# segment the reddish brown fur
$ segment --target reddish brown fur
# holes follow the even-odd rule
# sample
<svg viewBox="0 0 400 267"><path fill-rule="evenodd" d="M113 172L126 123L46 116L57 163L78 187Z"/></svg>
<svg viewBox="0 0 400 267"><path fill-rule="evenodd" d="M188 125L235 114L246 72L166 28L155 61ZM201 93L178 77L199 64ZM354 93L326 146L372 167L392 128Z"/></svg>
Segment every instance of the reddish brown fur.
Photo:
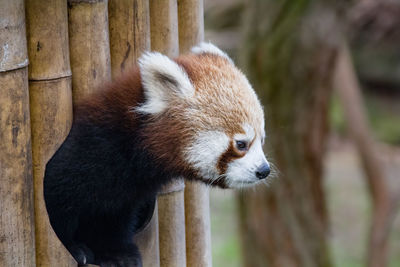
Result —
<svg viewBox="0 0 400 267"><path fill-rule="evenodd" d="M218 161L217 168L221 174L226 172L229 163L235 159L237 159L242 157L247 153L244 151L238 151L235 146L234 143L233 139L230 143L228 148L226 152L220 156L219 160Z"/></svg>
<svg viewBox="0 0 400 267"><path fill-rule="evenodd" d="M75 120L86 119L96 122L101 123L108 120L113 121L118 125L128 130L136 127L138 116L135 112L130 112L130 108L136 106L144 101L144 95L141 82L140 72L138 66L132 69L111 82L107 82L98 92L84 99L75 106Z"/></svg>
<svg viewBox="0 0 400 267"><path fill-rule="evenodd" d="M140 76L139 68L135 67L113 81L104 85L100 91L78 103L75 109L75 120L90 120L101 124L105 121L111 121L116 125L128 133L137 127L140 115L134 111L135 107L144 102L144 94ZM195 172L189 168L182 158L182 149L187 143L189 131L187 131L185 124L178 118L168 111L154 118L150 118L146 121L146 125L143 130L143 135L145 138L145 146L154 156L171 168L175 170L183 170L191 177L195 176Z"/></svg>
<svg viewBox="0 0 400 267"><path fill-rule="evenodd" d="M230 65L227 59L211 54L203 54L195 57L192 55L183 56L177 59L177 62L184 68L191 80L198 94L207 95L212 98L217 98L218 91L217 93L212 86L204 86L211 80L210 74L214 72L225 75L221 79L235 81L237 78L237 73L230 72L226 65ZM225 116L223 120L218 121L218 120L213 121L214 126L217 126L225 131L229 135L233 135L239 133L244 133L242 129L240 118L247 118L246 114L234 114L237 112L242 110L232 107L228 111L224 106L224 110L218 109L210 110L212 114L203 114L209 118L218 119L212 116L219 112L231 112L231 116ZM246 96L237 95L238 98L242 97L245 98ZM209 102L203 104L207 105L207 103L212 104L210 100ZM222 70L226 70L225 72L221 72Z"/></svg>
<svg viewBox="0 0 400 267"><path fill-rule="evenodd" d="M206 116L205 121L209 118L213 119L213 126L222 129L230 137L231 141L228 150L218 159L217 168L220 174L225 173L229 163L238 158L242 157L247 153L237 150L233 140L234 134L245 134L243 128L243 123L249 123L260 137L261 133L257 132L260 128L262 116L254 116L262 113L262 109L257 109L259 103L256 97L252 98L249 94L249 90L241 90L249 86L242 78L242 75L226 58L210 54L202 54L197 57L189 56L180 57L177 62L182 65L191 79L198 93L205 96L204 100L200 100L201 105L205 106L203 116ZM216 107L210 107L211 102L216 102L214 98L218 99L219 92L214 91L218 88L224 91L223 95L229 99L223 103L217 103ZM253 144L255 137L250 142L249 147ZM210 86L214 82L214 86ZM228 94L230 90L232 94ZM219 114L216 119L216 114Z"/></svg>
<svg viewBox="0 0 400 267"><path fill-rule="evenodd" d="M189 166L183 157L183 149L188 146L197 132L204 130L208 130L212 127L223 131L232 138L235 134L244 133L242 126L245 121L254 125L260 122L249 116L248 106L254 106L253 100L249 100L245 90L236 90L234 96L231 95L228 102L223 105L217 102L219 92L207 83L225 82L229 86L247 86L239 77L240 72L232 66L227 59L212 54L192 55L178 57L175 61L185 69L195 89L195 93L205 97L197 97L200 111L189 120L184 116L183 111L188 109L188 104L178 99L173 99L166 111L158 115L148 116L142 133L145 138L146 149L169 167L178 170L183 170L186 175L194 177L198 174ZM100 124L104 121L111 121L120 128L129 132L138 127L138 123L141 115L133 110L145 100L139 69L137 66L111 82L106 84L99 92L83 101L76 109L76 119L87 119L96 121ZM220 158L218 165L219 172L224 173L229 162L244 155L234 150L233 143L230 147ZM233 106L227 106L231 101Z"/></svg>

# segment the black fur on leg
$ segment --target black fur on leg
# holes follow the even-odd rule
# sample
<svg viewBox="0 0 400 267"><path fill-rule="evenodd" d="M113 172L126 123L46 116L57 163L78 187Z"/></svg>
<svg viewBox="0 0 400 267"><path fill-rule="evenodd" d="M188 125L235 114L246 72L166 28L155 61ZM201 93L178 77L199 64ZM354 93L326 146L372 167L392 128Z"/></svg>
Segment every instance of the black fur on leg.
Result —
<svg viewBox="0 0 400 267"><path fill-rule="evenodd" d="M77 262L79 267L79 265L83 265L94 262L94 255L92 251L85 245L83 244L79 244L77 245L73 245L68 247L68 249L71 254Z"/></svg>
<svg viewBox="0 0 400 267"><path fill-rule="evenodd" d="M157 193L163 185L179 175L168 170L166 166L156 160L155 156L144 149L143 139L140 127L128 134L114 125L103 124L99 125L82 119L75 121L67 138L47 164L44 179L44 196L47 210L51 224L58 237L80 264L89 264L99 260L105 266L141 266L140 256L135 245L130 243L135 233L142 228L144 222L147 222L147 216L152 214ZM77 244L84 244L94 255L94 261L86 251L80 247L74 247ZM122 246L118 244L130 244L133 248L134 254Z"/></svg>
<svg viewBox="0 0 400 267"><path fill-rule="evenodd" d="M131 243L132 244L126 244L118 249L116 248L110 249L106 251L99 251L95 252L96 254L95 264L97 264L101 267L142 267L142 262L140 254L138 249L135 244Z"/></svg>

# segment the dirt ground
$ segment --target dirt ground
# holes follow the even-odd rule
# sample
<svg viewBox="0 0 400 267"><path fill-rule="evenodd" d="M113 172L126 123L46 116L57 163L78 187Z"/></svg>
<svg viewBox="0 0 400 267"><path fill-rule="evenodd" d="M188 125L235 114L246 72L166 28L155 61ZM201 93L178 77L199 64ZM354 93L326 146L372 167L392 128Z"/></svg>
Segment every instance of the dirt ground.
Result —
<svg viewBox="0 0 400 267"><path fill-rule="evenodd" d="M369 196L365 185L363 171L356 150L350 142L332 138L325 163L325 186L331 223L330 240L335 266L346 267L358 267L364 266L369 224L370 208ZM217 267L232 266L242 266L241 261L239 237L237 230L238 226L236 211L235 192L227 190L211 190L212 245L213 249L213 265ZM392 193L400 197L400 149L382 145L378 148L381 153ZM400 219L399 210L397 210L390 241L390 267L400 266Z"/></svg>

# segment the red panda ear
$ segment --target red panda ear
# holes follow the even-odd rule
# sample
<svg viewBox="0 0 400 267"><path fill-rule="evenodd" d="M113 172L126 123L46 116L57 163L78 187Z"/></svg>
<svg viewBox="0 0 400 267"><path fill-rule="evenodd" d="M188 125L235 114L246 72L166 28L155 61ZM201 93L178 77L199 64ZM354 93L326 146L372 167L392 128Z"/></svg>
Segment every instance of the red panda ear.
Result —
<svg viewBox="0 0 400 267"><path fill-rule="evenodd" d="M223 51L221 50L216 46L210 43L203 42L196 46L192 47L191 52L195 54L211 54L223 57L227 59L233 64L234 64L232 59Z"/></svg>
<svg viewBox="0 0 400 267"><path fill-rule="evenodd" d="M184 69L168 57L156 52L148 52L139 58L139 66L141 75L141 79L145 96L145 102L135 110L139 112L151 114L156 114L164 111L167 107L170 100L177 97L184 99L188 99L194 95L194 89L187 74Z"/></svg>

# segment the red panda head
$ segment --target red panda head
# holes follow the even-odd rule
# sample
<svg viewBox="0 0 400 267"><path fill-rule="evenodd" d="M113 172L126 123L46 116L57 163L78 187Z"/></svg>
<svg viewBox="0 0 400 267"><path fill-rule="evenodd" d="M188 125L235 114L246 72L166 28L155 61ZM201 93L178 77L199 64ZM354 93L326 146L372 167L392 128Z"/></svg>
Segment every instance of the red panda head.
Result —
<svg viewBox="0 0 400 267"><path fill-rule="evenodd" d="M147 53L140 58L139 65L145 100L142 104L135 108L136 112L149 115L150 119L148 123L147 133L148 145L150 150L169 165L182 169L205 182L223 187L242 187L257 183L268 176L270 169L262 149L265 136L264 127L264 116L262 107L254 91L246 78L241 71L236 68L232 60L222 51L211 44L203 43L192 49L192 53L178 58L174 61L158 53Z"/></svg>

